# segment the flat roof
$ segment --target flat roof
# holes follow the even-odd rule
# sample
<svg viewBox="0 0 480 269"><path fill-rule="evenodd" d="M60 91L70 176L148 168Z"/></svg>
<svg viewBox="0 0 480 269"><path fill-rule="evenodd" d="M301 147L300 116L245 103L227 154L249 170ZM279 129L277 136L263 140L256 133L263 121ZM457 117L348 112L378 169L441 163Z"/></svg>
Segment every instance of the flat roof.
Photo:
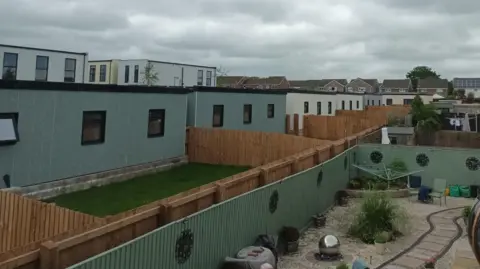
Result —
<svg viewBox="0 0 480 269"><path fill-rule="evenodd" d="M30 47L22 46L10 45L4 44L0 44L0 47L3 47L21 49L34 50L51 52L60 53L74 54L81 55L88 55L88 53L86 52L77 52L58 50L49 49Z"/></svg>
<svg viewBox="0 0 480 269"><path fill-rule="evenodd" d="M100 92L123 93L147 93L170 94L185 94L191 92L191 89L180 87L150 86L126 85L120 85L108 84L104 85L100 84L67 83L61 82L48 82L32 81L10 80L0 80L0 90L27 90L50 91L87 92Z"/></svg>
<svg viewBox="0 0 480 269"><path fill-rule="evenodd" d="M114 59L112 60L123 61L146 61L156 63L171 64L175 65L179 65L195 67L210 68L215 69L218 67L210 66L198 65L192 64L188 64L175 62L161 61L145 59ZM92 60L91 62L109 61L113 61L111 60Z"/></svg>
<svg viewBox="0 0 480 269"><path fill-rule="evenodd" d="M216 87L206 87L196 86L191 88L192 93L193 92L206 92L227 93L238 93L259 94L268 94L285 95L288 93L288 89L270 89L266 90L260 89L246 89L240 88Z"/></svg>

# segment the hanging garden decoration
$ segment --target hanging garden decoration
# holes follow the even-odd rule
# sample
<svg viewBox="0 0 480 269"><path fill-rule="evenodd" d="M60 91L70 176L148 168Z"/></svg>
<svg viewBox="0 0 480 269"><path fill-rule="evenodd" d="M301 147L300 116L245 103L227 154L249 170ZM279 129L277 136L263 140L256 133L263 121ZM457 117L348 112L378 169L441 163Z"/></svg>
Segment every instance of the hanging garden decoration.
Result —
<svg viewBox="0 0 480 269"><path fill-rule="evenodd" d="M182 232L176 241L175 256L178 264L184 264L190 257L193 249L194 237L193 232L189 229L187 229L183 231Z"/></svg>
<svg viewBox="0 0 480 269"><path fill-rule="evenodd" d="M279 195L277 190L276 190L271 194L269 204L269 212L273 214L277 209L279 199Z"/></svg>
<svg viewBox="0 0 480 269"><path fill-rule="evenodd" d="M320 170L319 174L318 172L317 181L317 187L320 187L323 179L323 170Z"/></svg>
<svg viewBox="0 0 480 269"><path fill-rule="evenodd" d="M370 158L373 163L377 164L381 163L381 162L383 158L383 154L381 152L377 151L374 151L370 154Z"/></svg>
<svg viewBox="0 0 480 269"><path fill-rule="evenodd" d="M468 157L465 162L466 166L469 170L474 171L478 170L480 167L480 162L478 158L474 157Z"/></svg>
<svg viewBox="0 0 480 269"><path fill-rule="evenodd" d="M418 165L422 167L426 167L429 163L429 159L427 155L423 153L421 153L416 156L416 161Z"/></svg>

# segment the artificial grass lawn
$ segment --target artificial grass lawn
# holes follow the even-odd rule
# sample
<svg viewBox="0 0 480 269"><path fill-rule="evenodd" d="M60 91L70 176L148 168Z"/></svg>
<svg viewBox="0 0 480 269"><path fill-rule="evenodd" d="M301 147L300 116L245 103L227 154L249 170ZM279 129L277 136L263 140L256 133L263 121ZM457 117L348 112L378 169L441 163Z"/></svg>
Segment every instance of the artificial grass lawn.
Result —
<svg viewBox="0 0 480 269"><path fill-rule="evenodd" d="M135 208L148 203L168 197L193 188L239 173L248 170L249 167L230 166L190 163L160 173L144 176L128 180L123 182L115 183L82 191L66 194L48 200L45 202L53 202L60 206L93 215L102 217L108 215L112 215Z"/></svg>

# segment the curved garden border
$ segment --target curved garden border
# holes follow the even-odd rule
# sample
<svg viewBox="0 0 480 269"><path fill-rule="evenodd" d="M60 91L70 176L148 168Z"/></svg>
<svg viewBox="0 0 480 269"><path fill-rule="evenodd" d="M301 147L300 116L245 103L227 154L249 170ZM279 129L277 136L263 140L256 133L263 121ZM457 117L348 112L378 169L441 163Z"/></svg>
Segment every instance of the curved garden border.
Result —
<svg viewBox="0 0 480 269"><path fill-rule="evenodd" d="M390 197L395 198L399 198L408 197L409 195L409 190L407 189L386 190L363 190L349 189L345 189L345 191L348 195L349 197L356 198L361 198L367 195L375 193L383 193Z"/></svg>

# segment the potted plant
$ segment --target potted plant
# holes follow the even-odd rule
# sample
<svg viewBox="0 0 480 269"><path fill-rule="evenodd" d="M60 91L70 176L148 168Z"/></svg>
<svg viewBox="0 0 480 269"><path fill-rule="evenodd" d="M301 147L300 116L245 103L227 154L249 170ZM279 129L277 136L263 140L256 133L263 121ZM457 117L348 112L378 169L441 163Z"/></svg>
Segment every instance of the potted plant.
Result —
<svg viewBox="0 0 480 269"><path fill-rule="evenodd" d="M433 268L431 269L435 268L436 261L434 260L436 259L431 258L433 259L429 259L425 262L424 267L425 268Z"/></svg>
<svg viewBox="0 0 480 269"><path fill-rule="evenodd" d="M286 249L287 253L290 253L298 251L299 241L299 239L300 235L298 230L294 227L284 227L282 231L282 236L285 241L287 245Z"/></svg>
<svg viewBox="0 0 480 269"><path fill-rule="evenodd" d="M375 243L376 253L382 255L385 251L385 244L387 243L389 234L387 233L389 232L379 232L375 237Z"/></svg>
<svg viewBox="0 0 480 269"><path fill-rule="evenodd" d="M349 269L349 266L344 262L340 263L340 264L336 266L336 269Z"/></svg>
<svg viewBox="0 0 480 269"><path fill-rule="evenodd" d="M335 201L337 205L342 206L346 206L348 203L348 195L346 191L345 190L341 190L337 192L335 196Z"/></svg>
<svg viewBox="0 0 480 269"><path fill-rule="evenodd" d="M325 227L326 223L326 216L323 214L317 214L313 216L314 223L316 228L320 228Z"/></svg>
<svg viewBox="0 0 480 269"><path fill-rule="evenodd" d="M470 206L466 206L463 208L462 215L465 225L467 225L468 221L468 219L472 211L472 207Z"/></svg>

